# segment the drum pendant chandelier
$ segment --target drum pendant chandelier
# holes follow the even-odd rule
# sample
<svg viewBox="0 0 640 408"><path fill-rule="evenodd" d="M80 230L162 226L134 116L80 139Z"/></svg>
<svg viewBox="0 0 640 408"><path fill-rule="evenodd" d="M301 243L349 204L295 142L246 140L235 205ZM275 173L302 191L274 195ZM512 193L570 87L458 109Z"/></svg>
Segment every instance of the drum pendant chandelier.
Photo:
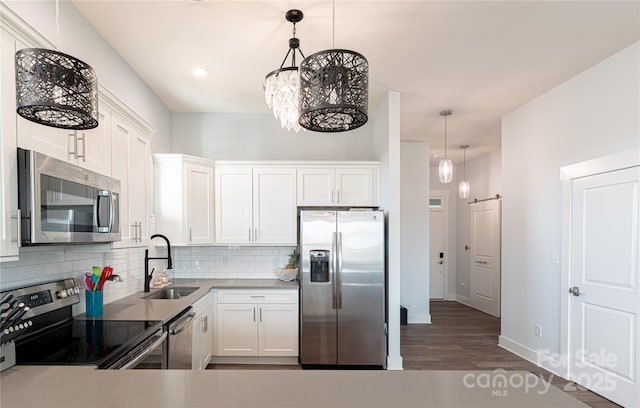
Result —
<svg viewBox="0 0 640 408"><path fill-rule="evenodd" d="M91 129L98 126L98 104L97 77L92 67L80 60L58 51L38 48L25 48L15 53L16 75L16 93L17 113L26 119L43 125L58 128L80 130ZM56 25L58 25L58 1L56 1Z"/></svg>
<svg viewBox="0 0 640 408"><path fill-rule="evenodd" d="M368 119L368 61L362 54L353 51L333 48L313 54L304 59L300 66L300 113L299 124L306 129L321 132L341 132L355 129L365 124ZM335 0L333 4L333 39L335 48Z"/></svg>

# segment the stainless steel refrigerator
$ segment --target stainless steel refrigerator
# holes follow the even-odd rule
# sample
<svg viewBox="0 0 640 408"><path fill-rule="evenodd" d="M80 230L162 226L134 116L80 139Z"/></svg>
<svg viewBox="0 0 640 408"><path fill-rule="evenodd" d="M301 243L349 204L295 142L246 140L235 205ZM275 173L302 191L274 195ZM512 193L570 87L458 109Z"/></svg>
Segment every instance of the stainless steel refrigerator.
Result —
<svg viewBox="0 0 640 408"><path fill-rule="evenodd" d="M385 249L384 216L382 211L302 210L300 215L301 297L301 365L384 366L386 354L385 315Z"/></svg>

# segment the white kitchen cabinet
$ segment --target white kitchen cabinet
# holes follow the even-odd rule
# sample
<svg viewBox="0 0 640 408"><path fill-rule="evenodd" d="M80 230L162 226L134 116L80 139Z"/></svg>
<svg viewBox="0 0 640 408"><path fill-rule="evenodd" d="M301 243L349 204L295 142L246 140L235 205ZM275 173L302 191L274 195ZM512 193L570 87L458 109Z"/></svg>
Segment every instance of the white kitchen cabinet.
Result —
<svg viewBox="0 0 640 408"><path fill-rule="evenodd" d="M114 248L145 246L149 245L150 197L151 163L151 155L149 142L131 123L114 113L111 117L112 159L112 177L119 179L121 183L120 204L120 219L121 241L113 243Z"/></svg>
<svg viewBox="0 0 640 408"><path fill-rule="evenodd" d="M251 356L266 357L294 357L298 355L298 289L222 289L218 291L217 310L217 355L243 357Z"/></svg>
<svg viewBox="0 0 640 408"><path fill-rule="evenodd" d="M16 110L15 87L15 72L14 57L16 49L16 39L3 28L0 33L0 51L1 55L0 76L0 87L2 91L0 97L0 113L1 117L0 134L0 181L2 188L0 188L0 262L18 260L19 252L18 232L19 226L18 212L17 167Z"/></svg>
<svg viewBox="0 0 640 408"><path fill-rule="evenodd" d="M167 236L174 245L204 245L214 243L214 174L213 161L190 156L174 154L155 154L154 159L156 202L156 230Z"/></svg>
<svg viewBox="0 0 640 408"><path fill-rule="evenodd" d="M297 175L297 206L342 206L365 207L374 207L379 205L379 165L359 165L355 166L334 167L330 166L304 167L298 168Z"/></svg>
<svg viewBox="0 0 640 408"><path fill-rule="evenodd" d="M221 244L292 245L297 244L296 205L296 171L294 167L262 166L258 167L242 166L216 165L215 174L215 209L216 243Z"/></svg>
<svg viewBox="0 0 640 408"><path fill-rule="evenodd" d="M192 351L192 369L202 370L206 368L212 356L212 336L213 330L211 296L207 294L194 303L193 310L195 314L194 321Z"/></svg>

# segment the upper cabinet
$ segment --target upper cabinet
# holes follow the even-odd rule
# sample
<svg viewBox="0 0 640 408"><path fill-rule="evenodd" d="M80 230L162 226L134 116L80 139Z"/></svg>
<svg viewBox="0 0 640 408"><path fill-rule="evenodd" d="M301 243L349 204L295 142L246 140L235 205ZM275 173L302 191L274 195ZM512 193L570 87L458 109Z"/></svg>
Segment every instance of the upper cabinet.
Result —
<svg viewBox="0 0 640 408"><path fill-rule="evenodd" d="M121 183L120 202L120 219L121 241L113 243L113 248L148 246L151 228L150 223L150 208L151 200L150 193L151 171L151 151L149 142L131 122L124 119L121 115L114 113L111 118L111 131L112 147L111 151L112 171L112 177L119 179Z"/></svg>
<svg viewBox="0 0 640 408"><path fill-rule="evenodd" d="M277 245L293 245L297 244L296 210L296 167L253 165L216 165L215 174L215 218L216 244L254 244Z"/></svg>
<svg viewBox="0 0 640 408"><path fill-rule="evenodd" d="M379 206L379 173L380 169L378 164L357 164L340 166L324 165L297 168L297 206L320 206L375 207Z"/></svg>
<svg viewBox="0 0 640 408"><path fill-rule="evenodd" d="M0 188L0 262L7 261L14 261L18 259L19 251L18 229L19 222L17 190L17 172L16 105L15 92L9 92L10 89L15 89L15 76L14 57L16 49L16 39L2 28L0 35L0 51L1 55L0 76L0 116L0 181L2 188Z"/></svg>
<svg viewBox="0 0 640 408"><path fill-rule="evenodd" d="M157 154L152 157L154 161L155 183L156 231L165 235L169 238L173 245L205 245L214 243L214 174L213 161L190 156L175 154Z"/></svg>

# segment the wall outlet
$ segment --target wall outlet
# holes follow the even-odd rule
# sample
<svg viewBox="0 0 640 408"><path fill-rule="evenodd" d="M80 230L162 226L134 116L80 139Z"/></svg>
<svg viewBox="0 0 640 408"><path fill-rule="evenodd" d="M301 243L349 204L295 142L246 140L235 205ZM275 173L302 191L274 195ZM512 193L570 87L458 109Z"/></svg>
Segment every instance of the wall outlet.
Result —
<svg viewBox="0 0 640 408"><path fill-rule="evenodd" d="M222 263L224 267L225 265L225 267L229 265L229 261L228 256L223 256L222 259Z"/></svg>
<svg viewBox="0 0 640 408"><path fill-rule="evenodd" d="M557 251L552 251L551 254L551 264L552 264L556 265L560 263L560 253Z"/></svg>
<svg viewBox="0 0 640 408"><path fill-rule="evenodd" d="M535 327L535 336L541 338L543 337L542 325L536 324Z"/></svg>
<svg viewBox="0 0 640 408"><path fill-rule="evenodd" d="M460 286L464 287L465 286L465 282L460 282Z"/></svg>

